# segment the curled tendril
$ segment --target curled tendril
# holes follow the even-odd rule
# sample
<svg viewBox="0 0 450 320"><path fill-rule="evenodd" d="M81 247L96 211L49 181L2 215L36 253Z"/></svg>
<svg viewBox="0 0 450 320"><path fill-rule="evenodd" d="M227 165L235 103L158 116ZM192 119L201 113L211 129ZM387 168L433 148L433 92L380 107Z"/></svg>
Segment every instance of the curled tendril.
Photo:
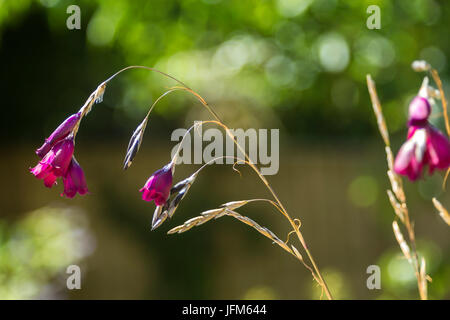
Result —
<svg viewBox="0 0 450 320"><path fill-rule="evenodd" d="M294 223L296 224L297 230L299 230L302 224L300 220L298 218L294 218L296 219L293 219Z"/></svg>
<svg viewBox="0 0 450 320"><path fill-rule="evenodd" d="M233 167L232 167L234 171L238 173L240 176L240 178L242 178L242 174L240 170L236 168L236 165L240 164L239 163L237 160L233 165Z"/></svg>
<svg viewBox="0 0 450 320"><path fill-rule="evenodd" d="M285 243L287 246L290 239L290 236L291 234L297 232L295 230L291 230L287 235L287 239L286 239Z"/></svg>

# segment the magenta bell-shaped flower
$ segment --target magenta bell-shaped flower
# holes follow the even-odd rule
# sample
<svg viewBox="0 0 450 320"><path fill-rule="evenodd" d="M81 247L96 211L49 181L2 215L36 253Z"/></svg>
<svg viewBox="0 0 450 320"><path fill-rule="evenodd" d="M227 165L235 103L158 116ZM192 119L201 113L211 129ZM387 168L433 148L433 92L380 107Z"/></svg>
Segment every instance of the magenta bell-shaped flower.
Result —
<svg viewBox="0 0 450 320"><path fill-rule="evenodd" d="M154 201L157 206L160 206L165 204L170 195L170 191L172 186L173 177L172 172L173 164L171 163L161 169L157 170L147 181L144 186L139 191L143 193L141 198L146 201Z"/></svg>
<svg viewBox="0 0 450 320"><path fill-rule="evenodd" d="M65 196L69 198L73 198L77 192L82 196L90 191L88 190L84 173L81 167L73 156L65 176L63 178L64 190L61 196Z"/></svg>
<svg viewBox="0 0 450 320"><path fill-rule="evenodd" d="M440 131L428 124L424 127L411 126L409 130L407 140L400 149L395 160L394 167L394 171L399 174L408 176L410 180L414 181L421 177L422 170L427 164L429 167L429 173L432 174L435 169L446 170L450 164L450 143L447 137L443 135Z"/></svg>
<svg viewBox="0 0 450 320"><path fill-rule="evenodd" d="M408 124L411 126L423 126L427 125L429 116L431 112L431 108L429 103L426 98L420 96L416 96L411 102L409 108L409 120Z"/></svg>
<svg viewBox="0 0 450 320"><path fill-rule="evenodd" d="M430 125L427 128L427 157L429 168L430 175L435 169L446 170L450 165L450 144L449 140L446 135L442 134L439 130Z"/></svg>
<svg viewBox="0 0 450 320"><path fill-rule="evenodd" d="M36 150L36 154L41 158L43 158L57 142L63 139L68 136L80 119L82 113L78 112L78 113L74 114L69 117L57 127L53 133L46 139L44 143L40 148Z"/></svg>
<svg viewBox="0 0 450 320"><path fill-rule="evenodd" d="M30 168L30 172L34 175L39 179L43 179L45 187L52 187L55 183L57 178L65 175L69 166L74 150L74 145L73 136L70 136L58 142L57 142L38 164L38 165L33 168Z"/></svg>

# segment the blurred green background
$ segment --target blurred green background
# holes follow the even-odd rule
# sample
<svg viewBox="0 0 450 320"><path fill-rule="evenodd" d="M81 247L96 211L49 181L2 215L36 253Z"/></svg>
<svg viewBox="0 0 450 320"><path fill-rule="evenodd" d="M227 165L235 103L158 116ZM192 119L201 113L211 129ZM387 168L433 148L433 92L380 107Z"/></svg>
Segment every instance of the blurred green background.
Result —
<svg viewBox="0 0 450 320"><path fill-rule="evenodd" d="M0 126L0 164L4 181L0 189L0 298L123 299L317 299L321 293L304 267L253 230L229 218L222 218L180 235L166 236L166 231L201 212L228 201L270 196L251 170L242 168L242 178L228 166L216 166L204 170L172 219L152 233L150 227L154 204L142 201L138 191L151 173L168 162L173 144L169 137L174 128L189 127L193 121L209 118L196 101L184 92L165 97L152 114L141 150L128 172L120 170L130 135L153 101L175 82L144 70L127 71L108 85L104 99L81 124L75 155L84 169L91 194L71 200L60 197L61 183L49 191L27 171L38 159L33 152L64 118L77 111L98 84L126 65L151 65L180 79L201 94L231 128L280 128L280 169L278 175L267 177L293 217L302 219L304 236L337 299L402 299L418 297L413 271L401 255L390 226L394 217L385 192L388 187L384 148L378 133L365 83L365 74L371 73L376 83L396 152L404 139L407 105L419 88L423 75L412 72L410 65L414 59L427 59L440 73L449 96L450 2L431 0L365 1L312 0L173 0L129 1L0 0L0 84L2 92ZM438 216L430 200L435 195L449 208L450 198L441 190L442 174L436 174L417 183L405 182L409 206L414 218L419 250L427 259L428 272L434 281L429 285L429 298L450 299L450 230ZM289 229L283 219L265 205L254 204L240 210L284 239ZM66 290L66 268L75 263L82 269L82 290ZM381 291L366 289L366 267L380 264L382 275ZM66 8L73 3L81 8L81 30L68 30ZM373 3L381 8L381 30L368 30L366 8ZM197 166L178 166L176 180L184 179ZM440 105L434 107L433 123L443 129Z"/></svg>

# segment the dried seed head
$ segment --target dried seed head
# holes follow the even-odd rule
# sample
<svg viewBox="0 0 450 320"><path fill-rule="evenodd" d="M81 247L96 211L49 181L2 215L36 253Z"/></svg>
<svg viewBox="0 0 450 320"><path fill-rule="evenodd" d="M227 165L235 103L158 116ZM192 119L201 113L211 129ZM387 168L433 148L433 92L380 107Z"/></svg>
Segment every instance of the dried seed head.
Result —
<svg viewBox="0 0 450 320"><path fill-rule="evenodd" d="M180 225L178 226L173 228L166 233L168 234L181 233L184 227L184 225Z"/></svg>
<svg viewBox="0 0 450 320"><path fill-rule="evenodd" d="M192 227L200 225L208 221L214 217L214 215L203 215L202 213L202 215L192 218L183 223L183 224L176 227L168 231L168 234L178 233L182 233L191 229Z"/></svg>
<svg viewBox="0 0 450 320"><path fill-rule="evenodd" d="M248 200L242 200L240 201L236 201L228 202L224 204L221 205L221 207L223 207L229 210L234 210L248 203Z"/></svg>
<svg viewBox="0 0 450 320"><path fill-rule="evenodd" d="M95 103L97 103L97 104L102 102L103 100L105 90L106 86L106 83L103 83L99 85L95 92L95 97L94 95Z"/></svg>
<svg viewBox="0 0 450 320"><path fill-rule="evenodd" d="M412 258L410 253L411 251L403 236L396 220L393 223L393 228L394 234L398 243L399 243L401 250L410 263L412 263Z"/></svg>
<svg viewBox="0 0 450 320"><path fill-rule="evenodd" d="M387 173L389 179L391 184L392 190L399 201L403 203L404 201L405 203L405 196L401 180L397 174L390 170L388 170Z"/></svg>
<svg viewBox="0 0 450 320"><path fill-rule="evenodd" d="M439 214L446 224L450 226L450 215L445 207L435 198L432 199L432 200L435 207L438 210Z"/></svg>
<svg viewBox="0 0 450 320"><path fill-rule="evenodd" d="M267 228L261 226L253 220L248 217L240 215L240 214L234 211L227 209L223 212L227 215L231 216L244 223L252 227L265 236L281 246L289 251L291 250L286 246L284 242L279 239L274 233Z"/></svg>
<svg viewBox="0 0 450 320"><path fill-rule="evenodd" d="M295 246L291 245L293 251L296 256L299 260L303 261L303 257L302 256Z"/></svg>
<svg viewBox="0 0 450 320"><path fill-rule="evenodd" d="M80 110L83 116L88 114L91 111L92 107L95 103L99 103L102 102L104 93L105 92L106 84L104 81L103 83L99 85L96 89L89 97L83 106Z"/></svg>
<svg viewBox="0 0 450 320"><path fill-rule="evenodd" d="M386 146L390 146L389 134L385 120L385 119L383 115L381 105L378 96L376 92L376 88L375 83L372 79L370 75L367 75L367 83L374 113L376 117L379 131L383 139Z"/></svg>
<svg viewBox="0 0 450 320"><path fill-rule="evenodd" d="M137 127L133 133L132 137L130 139L124 161L123 168L125 170L131 166L132 162L140 147L147 122L147 119L143 119L145 120Z"/></svg>
<svg viewBox="0 0 450 320"><path fill-rule="evenodd" d="M426 266L426 262L424 258L422 256L420 267L420 279L419 288L420 294L422 299L427 299L427 281Z"/></svg>
<svg viewBox="0 0 450 320"><path fill-rule="evenodd" d="M168 205L167 209L169 218L171 218L175 212L179 204L186 194L195 180L197 173L194 173L194 174L187 178L179 182L174 186L172 187L170 192L172 197L172 198L169 202L168 200Z"/></svg>
<svg viewBox="0 0 450 320"><path fill-rule="evenodd" d="M181 233L185 232L196 226L203 224L210 220L214 218L216 219L225 215L231 216L240 221L252 227L260 233L270 239L275 243L288 252L292 254L294 252L286 244L271 231L267 228L261 226L253 220L248 217L240 215L240 214L225 207L202 212L200 216L195 217L188 220L182 225L175 227L168 231L168 234ZM301 261L302 259L300 253L295 254L295 250L294 253ZM236 201L234 203L243 202L241 201Z"/></svg>
<svg viewBox="0 0 450 320"><path fill-rule="evenodd" d="M219 208L217 209L213 209L202 212L201 215L207 217L211 217L211 218L216 216L218 214L224 211L224 209L223 208Z"/></svg>
<svg viewBox="0 0 450 320"><path fill-rule="evenodd" d="M200 214L205 218L201 221L197 221L197 226L201 225L207 222L213 218L217 218L217 216L224 212L224 209L212 209L214 210L209 210L202 213Z"/></svg>
<svg viewBox="0 0 450 320"><path fill-rule="evenodd" d="M175 227L168 231L168 234L178 233L182 233L189 230L195 226L199 225L204 219L204 217L202 216L198 216L188 220L182 225Z"/></svg>
<svg viewBox="0 0 450 320"><path fill-rule="evenodd" d="M133 142L133 143L129 149L127 151L126 158L125 156L123 167L124 170L128 169L131 165L134 158L138 151L140 142L139 139L135 139Z"/></svg>
<svg viewBox="0 0 450 320"><path fill-rule="evenodd" d="M291 250L287 244L280 239L279 239L275 241L278 245L288 252L291 252Z"/></svg>
<svg viewBox="0 0 450 320"><path fill-rule="evenodd" d="M172 200L169 201L168 210L168 214L170 218L172 217L179 204L186 194L187 191L189 187L187 187L183 189L177 194L175 196Z"/></svg>
<svg viewBox="0 0 450 320"><path fill-rule="evenodd" d="M164 221L168 218L167 211L163 211L163 212L160 216L155 222L152 226L152 231L159 227Z"/></svg>
<svg viewBox="0 0 450 320"><path fill-rule="evenodd" d="M152 231L159 227L167 218L168 217L167 210L167 203L163 206L157 206L155 209L152 221Z"/></svg>
<svg viewBox="0 0 450 320"><path fill-rule="evenodd" d="M431 69L431 65L427 62L424 60L416 60L414 61L413 61L411 66L414 71L419 72L423 72L428 71Z"/></svg>
<svg viewBox="0 0 450 320"><path fill-rule="evenodd" d="M171 192L173 194L178 192L182 189L186 187L188 187L188 188L192 185L195 180L197 176L197 173L194 173L194 174L187 178L179 182L172 187Z"/></svg>
<svg viewBox="0 0 450 320"><path fill-rule="evenodd" d="M226 215L227 214L225 210L223 210L223 211L217 214L214 218L215 219L221 218L222 217Z"/></svg>
<svg viewBox="0 0 450 320"><path fill-rule="evenodd" d="M199 222L203 220L205 218L202 216L196 216L198 217L194 217L186 221L185 224L190 225L192 224L197 225L198 223Z"/></svg>
<svg viewBox="0 0 450 320"><path fill-rule="evenodd" d="M400 219L404 224L405 222L405 215L404 210L400 203L397 200L391 190L387 190L387 192L391 205L393 208L396 214Z"/></svg>
<svg viewBox="0 0 450 320"><path fill-rule="evenodd" d="M393 171L394 165L394 157L391 148L388 146L385 147L386 157L387 161L389 170Z"/></svg>
<svg viewBox="0 0 450 320"><path fill-rule="evenodd" d="M152 229L153 227L153 226L161 214L162 212L163 206L156 206L152 220Z"/></svg>

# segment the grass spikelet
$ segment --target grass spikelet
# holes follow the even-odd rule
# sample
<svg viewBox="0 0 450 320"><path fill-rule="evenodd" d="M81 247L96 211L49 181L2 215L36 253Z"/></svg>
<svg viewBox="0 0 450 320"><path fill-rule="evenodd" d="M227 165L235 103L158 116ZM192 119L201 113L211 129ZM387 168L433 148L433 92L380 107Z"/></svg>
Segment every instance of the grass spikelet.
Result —
<svg viewBox="0 0 450 320"><path fill-rule="evenodd" d="M296 257L301 261L303 261L303 257L302 256L298 250L294 245L291 245L291 247Z"/></svg>
<svg viewBox="0 0 450 320"><path fill-rule="evenodd" d="M397 200L391 190L387 190L387 193L392 206L396 214L402 222L403 224L405 221L405 214L404 209L400 203Z"/></svg>
<svg viewBox="0 0 450 320"><path fill-rule="evenodd" d="M386 158L389 170L393 172L394 164L394 157L391 149L390 146L386 146L385 149L386 154Z"/></svg>
<svg viewBox="0 0 450 320"><path fill-rule="evenodd" d="M435 198L432 199L432 200L435 207L438 211L439 214L446 224L450 226L450 215L444 206Z"/></svg>
<svg viewBox="0 0 450 320"><path fill-rule="evenodd" d="M423 297L427 297L428 291L427 289L428 285L428 278L429 278L426 273L426 262L424 258L422 257L421 261L420 270L420 280L421 278L420 287L420 292L425 296Z"/></svg>
<svg viewBox="0 0 450 320"><path fill-rule="evenodd" d="M375 84L370 75L367 75L367 79L368 87L372 103L374 113L375 113L377 121L379 131L383 139L386 146L390 146L389 134L388 131L386 123L383 115L381 105L377 94L376 93Z"/></svg>
<svg viewBox="0 0 450 320"><path fill-rule="evenodd" d="M245 201L235 201L224 204L225 208L219 208L206 211L195 217L188 220L182 224L168 231L168 234L181 233L185 232L196 226L203 224L209 221L213 218L217 219L224 216L228 216L232 217L245 224L253 228L257 231L277 244L281 247L286 251L297 256L286 243L285 243L269 229L260 225L252 219L246 216L244 216L235 211L228 209L227 205L232 206L242 206L249 201L243 200Z"/></svg>
<svg viewBox="0 0 450 320"><path fill-rule="evenodd" d="M183 223L183 224L173 228L167 232L168 234L181 233L185 232L191 229L192 227L201 225L205 223L214 218L218 218L219 214L223 213L226 210L223 208L218 208L220 209L215 209L206 211L201 213L200 215L190 219Z"/></svg>
<svg viewBox="0 0 450 320"><path fill-rule="evenodd" d="M399 243L401 249L404 255L410 262L412 261L411 252L411 251L402 234L398 224L397 221L393 221L393 225L392 223L394 234L398 243Z"/></svg>
<svg viewBox="0 0 450 320"><path fill-rule="evenodd" d="M221 207L224 207L230 210L234 210L241 207L249 202L248 200L243 200L239 201L236 201L228 202L224 204L221 205Z"/></svg>
<svg viewBox="0 0 450 320"><path fill-rule="evenodd" d="M392 190L397 198L398 199L402 202L406 201L405 200L405 197L402 185L402 183L398 176L393 171L389 170L388 169L387 174L391 184Z"/></svg>

